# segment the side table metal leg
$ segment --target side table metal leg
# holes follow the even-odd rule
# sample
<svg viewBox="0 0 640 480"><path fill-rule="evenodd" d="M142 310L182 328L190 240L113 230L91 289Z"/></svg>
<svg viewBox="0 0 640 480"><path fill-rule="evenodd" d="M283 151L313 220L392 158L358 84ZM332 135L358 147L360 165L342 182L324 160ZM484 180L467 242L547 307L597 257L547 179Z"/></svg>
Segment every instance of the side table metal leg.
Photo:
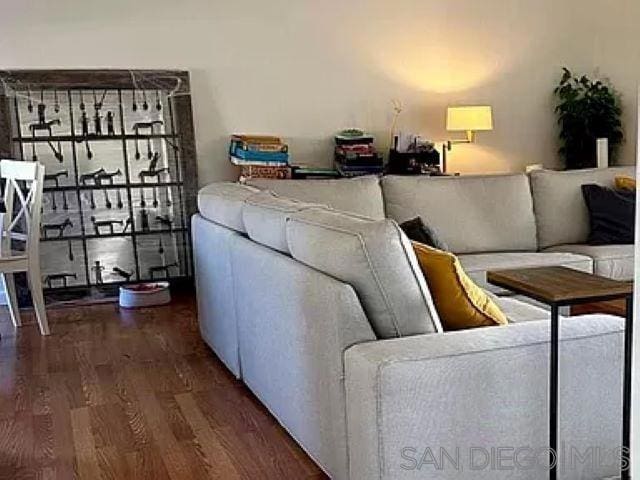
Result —
<svg viewBox="0 0 640 480"><path fill-rule="evenodd" d="M557 451L558 441L558 407L559 347L559 314L557 305L551 305L551 334L550 357L550 386L549 390L550 398L549 436L550 458L550 480L557 480L557 465L559 456Z"/></svg>
<svg viewBox="0 0 640 480"><path fill-rule="evenodd" d="M623 457L622 480L629 480L630 476L630 457L631 417L632 383L631 375L632 363L633 333L633 295L626 298L625 332L624 343L624 366L623 389L623 424L622 445Z"/></svg>

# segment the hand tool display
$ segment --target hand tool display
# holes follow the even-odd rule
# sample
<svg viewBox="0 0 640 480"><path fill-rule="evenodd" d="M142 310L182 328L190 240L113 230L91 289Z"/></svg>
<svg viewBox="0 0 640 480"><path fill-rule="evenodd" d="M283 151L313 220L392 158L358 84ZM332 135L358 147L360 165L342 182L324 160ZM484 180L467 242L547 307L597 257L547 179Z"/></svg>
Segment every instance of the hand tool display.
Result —
<svg viewBox="0 0 640 480"><path fill-rule="evenodd" d="M41 241L43 281L46 289L83 288L152 280L184 280L192 277L189 219L195 209L192 192L195 188L195 145L188 88L188 76L178 73L179 83L172 79L172 72L162 71L127 74L106 70L94 77L83 71L54 71L51 84L46 83L42 72L12 71L10 79L5 72L0 72L6 102L0 102L0 115L10 120L9 152L23 161L38 161L45 165L44 195L47 200L42 207ZM76 85L69 79L83 77ZM3 113L4 104L9 107L8 114Z"/></svg>
<svg viewBox="0 0 640 480"><path fill-rule="evenodd" d="M147 156L149 160L153 159L152 142L152 138L155 133L155 127L163 126L165 123L161 120L155 120L147 122L138 122L134 123L133 128L134 133L136 137L135 140L135 158L140 160L141 156L139 146L139 138L146 138L147 144ZM140 129L144 131L149 130L149 132L147 135L140 133Z"/></svg>
<svg viewBox="0 0 640 480"><path fill-rule="evenodd" d="M90 269L94 272L95 280L97 285L101 285L104 284L102 273L105 269L106 268L100 264L102 263L98 260L94 262L94 266Z"/></svg>
<svg viewBox="0 0 640 480"><path fill-rule="evenodd" d="M60 189L59 179L62 177L68 178L69 174L67 170L63 170L55 173L45 174L44 181L44 186L46 186L48 182L53 182L55 186L55 189ZM56 190L48 190L51 194L52 206L52 210L57 210L56 197ZM69 207L67 201L66 191L62 190L61 192L63 200L63 209L67 211Z"/></svg>
<svg viewBox="0 0 640 480"><path fill-rule="evenodd" d="M129 272L124 270L119 267L115 266L117 267L113 267L112 272L116 275L123 278L126 282L130 281L131 277L133 276L134 272Z"/></svg>
<svg viewBox="0 0 640 480"><path fill-rule="evenodd" d="M60 105L58 97L58 91L56 90L54 90L54 111L57 113L61 112L60 111Z"/></svg>
<svg viewBox="0 0 640 480"><path fill-rule="evenodd" d="M177 263L174 262L169 264L149 267L148 272L149 270L149 276L152 280L156 278L157 274L161 274L161 277L170 277L170 269L179 267Z"/></svg>
<svg viewBox="0 0 640 480"><path fill-rule="evenodd" d="M115 136L114 121L114 116L112 112L108 111L106 115L107 133L107 135L111 136Z"/></svg>
<svg viewBox="0 0 640 480"><path fill-rule="evenodd" d="M68 287L68 279L72 278L77 279L77 273L59 273L57 274L50 274L43 277L43 281L47 286L49 288L54 288L57 282L61 284L56 286L61 286L65 288Z"/></svg>
<svg viewBox="0 0 640 480"><path fill-rule="evenodd" d="M41 226L43 238L46 239L50 238L49 236L49 232L52 231L57 233L57 238L63 238L64 232L67 228L73 228L73 224L70 218L66 218L63 222L55 223L43 224Z"/></svg>
<svg viewBox="0 0 640 480"><path fill-rule="evenodd" d="M96 236L103 234L105 229L107 230L107 234L112 235L115 233L114 226L123 226L123 220L115 219L97 220L95 216L91 216L91 220L93 224L94 230Z"/></svg>

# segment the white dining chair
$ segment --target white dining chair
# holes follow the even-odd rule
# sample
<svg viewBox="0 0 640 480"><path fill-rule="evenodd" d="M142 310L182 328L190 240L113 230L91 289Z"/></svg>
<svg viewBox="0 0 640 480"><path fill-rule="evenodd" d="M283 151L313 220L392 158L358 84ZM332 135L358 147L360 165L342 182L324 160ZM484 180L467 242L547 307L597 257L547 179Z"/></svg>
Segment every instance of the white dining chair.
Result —
<svg viewBox="0 0 640 480"><path fill-rule="evenodd" d="M21 327L21 319L17 301L14 274L20 272L26 272L35 312L42 335L49 335L50 331L46 315L41 276L39 247L42 200L45 167L37 162L0 160L0 178L5 179L4 203L6 212L2 216L2 238L0 242L0 274L4 283L7 302L14 326ZM12 240L19 240L25 243L25 250L12 251Z"/></svg>

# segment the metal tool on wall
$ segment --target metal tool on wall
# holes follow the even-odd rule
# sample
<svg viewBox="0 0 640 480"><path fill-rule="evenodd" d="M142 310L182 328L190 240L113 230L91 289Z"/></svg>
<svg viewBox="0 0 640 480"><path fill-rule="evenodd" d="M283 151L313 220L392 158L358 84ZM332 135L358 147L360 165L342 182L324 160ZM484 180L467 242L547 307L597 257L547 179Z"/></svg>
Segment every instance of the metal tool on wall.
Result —
<svg viewBox="0 0 640 480"><path fill-rule="evenodd" d="M139 139L141 136L140 130L150 130L149 136L146 136L147 144L147 156L150 160L153 158L153 154L151 140L152 136L155 134L154 130L156 126L161 126L165 123L161 120L155 120L148 122L137 122L133 124L133 130L136 137L135 140L135 158L140 160L141 156L139 146Z"/></svg>
<svg viewBox="0 0 640 480"><path fill-rule="evenodd" d="M102 275L102 273L105 269L106 268L100 264L102 263L98 260L96 260L93 267L91 267L91 269L94 273L95 277L95 283L98 285L102 285L104 282Z"/></svg>
<svg viewBox="0 0 640 480"><path fill-rule="evenodd" d="M57 232L57 238L63 238L64 232L67 228L73 228L73 224L70 218L66 218L63 222L56 223L42 224L41 228L42 230L42 235L45 240L50 238L49 233L50 231Z"/></svg>
<svg viewBox="0 0 640 480"><path fill-rule="evenodd" d="M121 268L116 266L117 267L113 267L112 272L116 275L122 278L127 282L129 282L134 273L135 272L128 272Z"/></svg>
<svg viewBox="0 0 640 480"><path fill-rule="evenodd" d="M81 184L86 186L87 185L97 185L96 177L101 174L106 173L103 167L98 170L80 175L79 179ZM89 188L89 192L90 208L95 209L96 207L94 190ZM91 181L93 183L87 183Z"/></svg>
<svg viewBox="0 0 640 480"><path fill-rule="evenodd" d="M76 140L78 144L79 143L85 142L86 154L88 159L93 159L93 153L91 150L89 142L89 120L86 111L82 111L81 118L81 129L82 135Z"/></svg>
<svg viewBox="0 0 640 480"><path fill-rule="evenodd" d="M61 177L68 178L69 175L68 170L63 170L58 172L49 174L45 174L44 181L46 186L46 182L53 182L56 189L60 188L59 180ZM56 191L51 191L52 204L52 208L54 211L57 210L56 197ZM62 191L63 205L63 209L68 210L68 206L66 194L65 190Z"/></svg>
<svg viewBox="0 0 640 480"><path fill-rule="evenodd" d="M32 113L33 111L33 107L31 91L30 87L27 87L27 109L29 113Z"/></svg>
<svg viewBox="0 0 640 480"><path fill-rule="evenodd" d="M150 279L154 280L156 278L156 274L160 273L163 274L160 278L168 278L171 276L170 271L173 268L178 268L178 264L175 262L165 265L153 266L148 269Z"/></svg>
<svg viewBox="0 0 640 480"><path fill-rule="evenodd" d="M58 141L58 149L54 146L50 138L53 136L52 131L52 125L61 125L61 120L57 118L46 122L45 114L44 112L46 107L41 108L39 103L38 108L39 112L42 110L42 116L39 115L39 121L36 123L28 124L32 139L32 161L38 161L35 145L36 143L36 132L42 131L46 131L49 137L46 141L53 153L55 158L62 163L63 159L62 149L60 141Z"/></svg>
<svg viewBox="0 0 640 480"><path fill-rule="evenodd" d="M119 168L115 171L110 173L104 170L96 172L93 178L96 185L102 186L106 184L105 183L110 186L114 185L113 178L123 174ZM103 191L105 199L105 207L111 210L112 206L107 188L103 188ZM119 204L123 203L119 196ZM117 208L122 208L121 206Z"/></svg>
<svg viewBox="0 0 640 480"><path fill-rule="evenodd" d="M143 232L148 232L150 229L149 222L148 213L146 209L142 209L141 211L140 209L141 223L141 228Z"/></svg>
<svg viewBox="0 0 640 480"><path fill-rule="evenodd" d="M114 219L98 220L95 216L91 216L90 218L93 224L95 235L97 236L104 235L103 230L107 229L108 235L113 235L116 233L114 228L116 225L122 227L123 225L123 220L118 219Z"/></svg>
<svg viewBox="0 0 640 480"><path fill-rule="evenodd" d="M114 121L114 116L112 112L108 111L106 115L107 133L107 135L111 136L115 136Z"/></svg>
<svg viewBox="0 0 640 480"><path fill-rule="evenodd" d="M143 101L142 107L144 111L147 111L149 108L149 103L148 105L147 99L146 90L143 89L142 91Z"/></svg>
<svg viewBox="0 0 640 480"><path fill-rule="evenodd" d="M157 217L156 215L156 223L160 224L162 227L166 227L169 231L171 231L173 227L173 221L168 215L162 216L158 215Z"/></svg>
<svg viewBox="0 0 640 480"><path fill-rule="evenodd" d="M43 277L43 281L47 286L49 288L55 288L55 282L61 282L61 287L66 288L68 287L68 279L72 278L77 280L77 273L71 273L63 272L65 273L51 274L47 275Z"/></svg>
<svg viewBox="0 0 640 480"><path fill-rule="evenodd" d="M122 209L124 206L122 198L122 193L120 189L116 189L117 202L116 205L118 209Z"/></svg>
<svg viewBox="0 0 640 480"><path fill-rule="evenodd" d="M55 88L53 92L54 94L54 111L57 113L61 112L60 111L60 106L58 96L58 92Z"/></svg>
<svg viewBox="0 0 640 480"><path fill-rule="evenodd" d="M92 91L93 96L94 116L94 125L95 135L100 136L102 135L102 115L100 114L107 91L105 89L99 101L95 90Z"/></svg>

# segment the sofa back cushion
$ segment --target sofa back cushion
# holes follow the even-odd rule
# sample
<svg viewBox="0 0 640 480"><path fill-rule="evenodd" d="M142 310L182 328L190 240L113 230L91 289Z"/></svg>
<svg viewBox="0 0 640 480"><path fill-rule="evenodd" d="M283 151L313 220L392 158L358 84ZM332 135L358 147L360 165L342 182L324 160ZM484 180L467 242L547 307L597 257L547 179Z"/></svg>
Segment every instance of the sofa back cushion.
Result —
<svg viewBox="0 0 640 480"><path fill-rule="evenodd" d="M199 190L197 198L199 212L204 218L239 232L246 233L242 217L242 212L245 201L260 191L256 188L231 182L219 182L207 185Z"/></svg>
<svg viewBox="0 0 640 480"><path fill-rule="evenodd" d="M286 254L290 253L287 243L286 234L286 220L294 213L310 208L328 208L321 205L308 203L278 196L271 192L264 191L256 194L246 200L242 210L243 222L249 237L256 242L264 245Z"/></svg>
<svg viewBox="0 0 640 480"><path fill-rule="evenodd" d="M594 183L604 186L613 187L616 175L634 175L635 167L614 167L616 168L563 171L539 170L531 172L531 184L538 235L538 242L541 249L563 244L586 243L590 229L588 210L582 194L581 188L583 184Z"/></svg>
<svg viewBox="0 0 640 480"><path fill-rule="evenodd" d="M401 223L418 216L437 233L440 238L447 244L452 252L463 253L536 250L536 228L528 177L523 174L511 175L463 176L454 177L416 177L388 176L383 178L382 186L387 216Z"/></svg>
<svg viewBox="0 0 640 480"><path fill-rule="evenodd" d="M395 222L391 220L373 220L368 218L331 210L312 210L308 209L292 215L287 222L287 238L291 255L298 261L351 285L356 291L374 331L379 338L391 338L443 331L430 294L410 242Z"/></svg>
<svg viewBox="0 0 640 480"><path fill-rule="evenodd" d="M270 190L281 196L295 199L306 202L324 204L338 210L354 213L377 219L385 219L384 207L379 179L375 176L366 176L352 179L318 180L286 180L254 179L249 181L250 184L263 190Z"/></svg>

